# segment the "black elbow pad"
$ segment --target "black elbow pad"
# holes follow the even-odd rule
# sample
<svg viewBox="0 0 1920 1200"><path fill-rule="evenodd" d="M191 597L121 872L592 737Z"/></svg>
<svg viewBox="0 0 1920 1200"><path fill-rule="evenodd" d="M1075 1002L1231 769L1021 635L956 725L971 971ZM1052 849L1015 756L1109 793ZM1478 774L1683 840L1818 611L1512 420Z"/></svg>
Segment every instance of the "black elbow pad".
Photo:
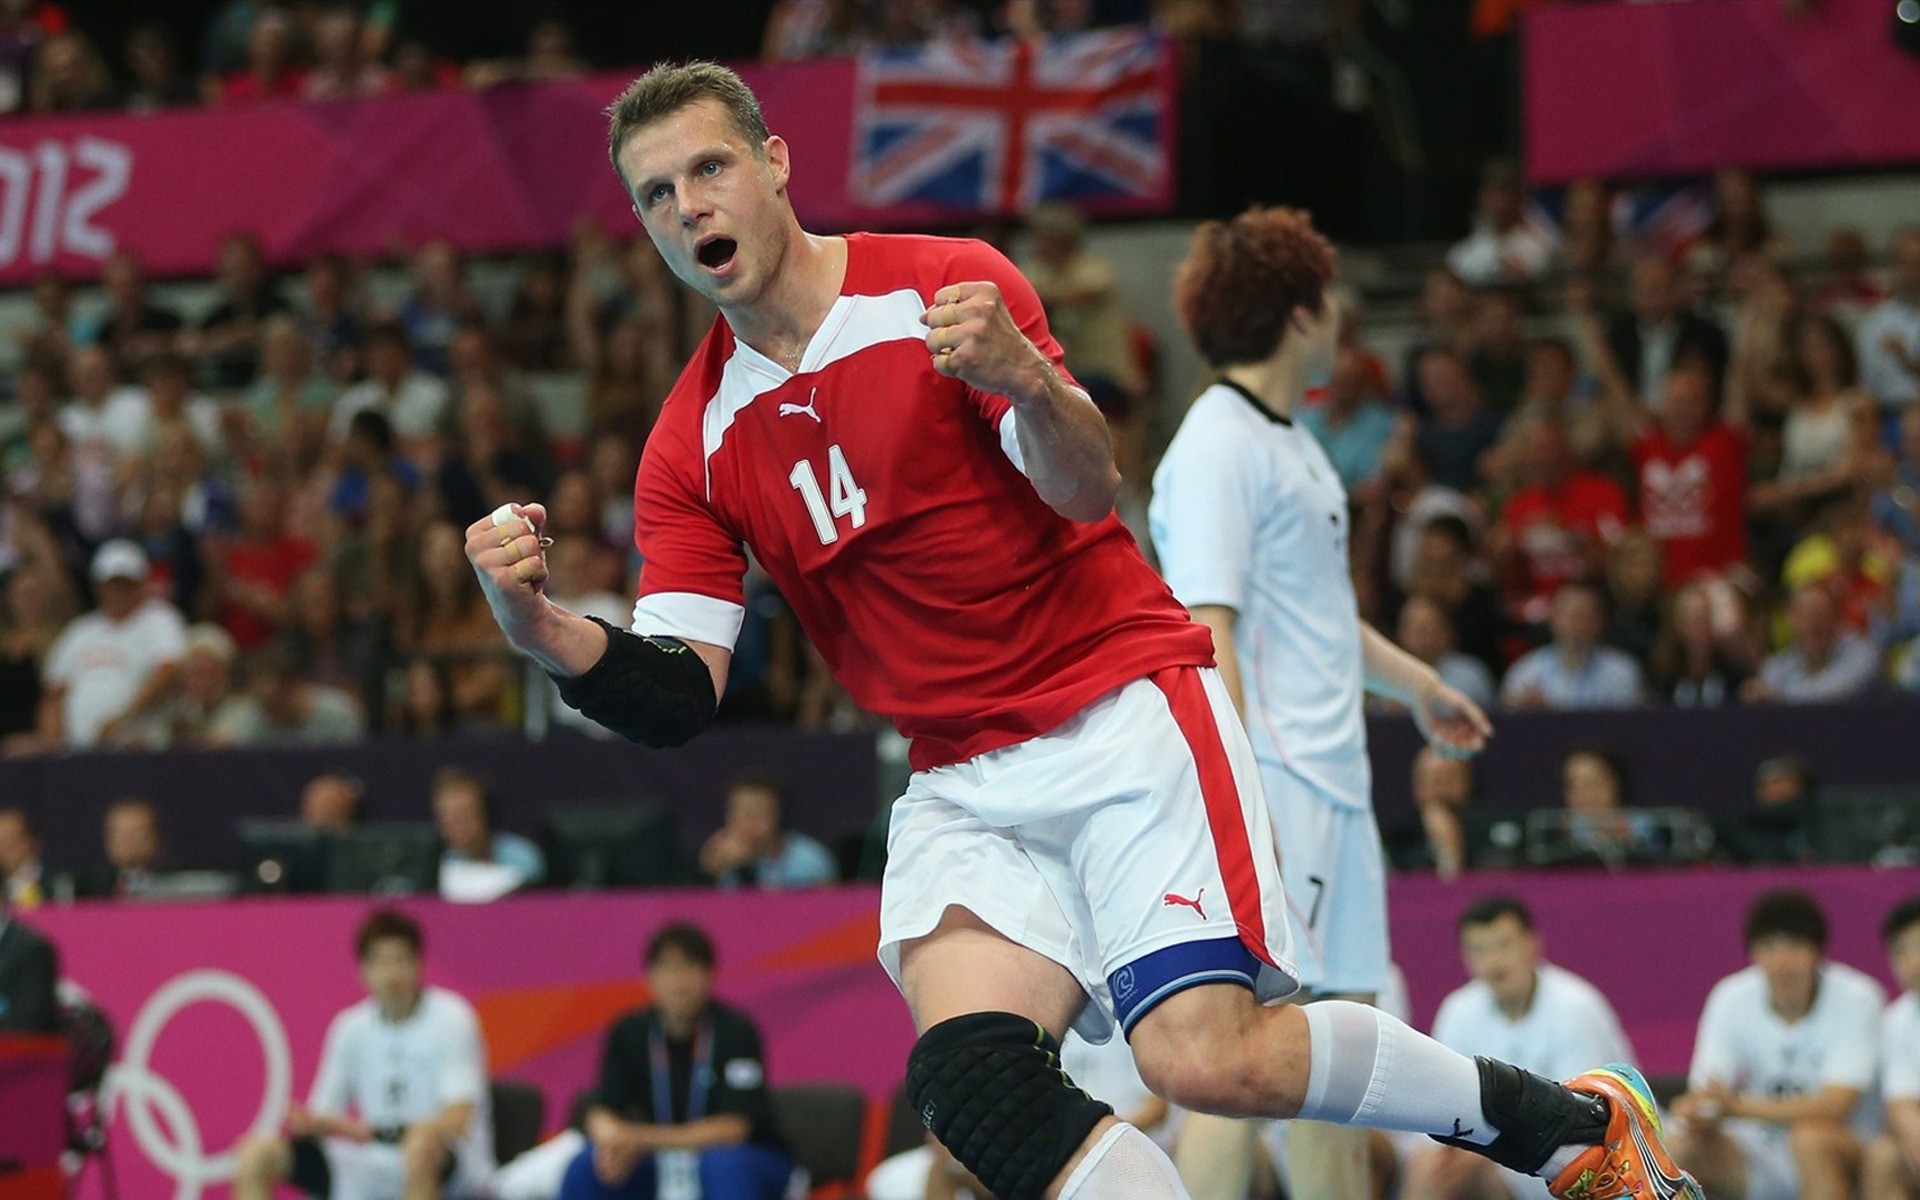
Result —
<svg viewBox="0 0 1920 1200"><path fill-rule="evenodd" d="M590 618L607 630L608 648L589 670L576 677L554 679L564 703L630 741L656 748L680 746L710 725L718 707L712 676L706 664L685 642L673 637L643 637L617 628L596 617Z"/></svg>

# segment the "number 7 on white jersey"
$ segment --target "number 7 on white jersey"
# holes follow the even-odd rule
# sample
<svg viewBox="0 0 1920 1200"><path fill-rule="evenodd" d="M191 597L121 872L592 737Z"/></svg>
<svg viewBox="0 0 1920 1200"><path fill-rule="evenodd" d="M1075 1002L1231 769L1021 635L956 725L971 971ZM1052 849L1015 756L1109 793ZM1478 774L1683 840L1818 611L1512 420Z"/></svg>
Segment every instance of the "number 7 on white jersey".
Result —
<svg viewBox="0 0 1920 1200"><path fill-rule="evenodd" d="M789 476L790 485L802 495L821 545L833 544L839 537L837 518L850 516L850 528L859 529L864 525L867 496L854 480L840 446L834 442L827 451L829 483L828 493L824 497L812 465L806 458L796 462Z"/></svg>

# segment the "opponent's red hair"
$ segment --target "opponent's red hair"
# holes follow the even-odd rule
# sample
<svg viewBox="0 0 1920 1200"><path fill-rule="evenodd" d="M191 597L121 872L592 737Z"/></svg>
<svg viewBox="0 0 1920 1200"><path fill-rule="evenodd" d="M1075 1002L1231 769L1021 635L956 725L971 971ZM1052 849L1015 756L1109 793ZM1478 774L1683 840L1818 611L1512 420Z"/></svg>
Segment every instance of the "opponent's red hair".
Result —
<svg viewBox="0 0 1920 1200"><path fill-rule="evenodd" d="M1255 207L1228 221L1206 221L1194 233L1188 253L1175 274L1175 309L1200 355L1216 369L1267 360L1285 336L1287 323L1296 306L1319 313L1335 267L1332 245L1314 229L1306 211L1282 207Z"/></svg>

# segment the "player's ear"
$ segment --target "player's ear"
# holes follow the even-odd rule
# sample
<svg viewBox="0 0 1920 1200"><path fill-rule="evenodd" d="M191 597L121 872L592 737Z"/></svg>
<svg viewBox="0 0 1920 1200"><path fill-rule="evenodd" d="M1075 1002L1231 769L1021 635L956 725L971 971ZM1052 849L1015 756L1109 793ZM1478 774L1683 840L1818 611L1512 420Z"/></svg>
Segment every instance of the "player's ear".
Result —
<svg viewBox="0 0 1920 1200"><path fill-rule="evenodd" d="M777 189L784 189L789 181L791 170L790 149L783 139L777 135L771 135L764 144L763 153L775 185Z"/></svg>

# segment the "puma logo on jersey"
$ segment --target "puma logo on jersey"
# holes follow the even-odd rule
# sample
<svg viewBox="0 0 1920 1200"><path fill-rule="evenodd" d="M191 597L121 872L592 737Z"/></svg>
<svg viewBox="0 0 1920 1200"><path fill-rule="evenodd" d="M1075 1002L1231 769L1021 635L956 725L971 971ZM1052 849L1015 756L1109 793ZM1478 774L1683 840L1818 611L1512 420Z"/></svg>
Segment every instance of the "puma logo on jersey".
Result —
<svg viewBox="0 0 1920 1200"><path fill-rule="evenodd" d="M789 402L780 404L778 411L778 416L783 417L788 415L803 414L809 416L818 424L823 424L822 420L814 407L817 388L810 390L808 402L804 405Z"/></svg>
<svg viewBox="0 0 1920 1200"><path fill-rule="evenodd" d="M1203 921L1207 919L1202 904L1205 890L1203 886L1194 898L1190 899L1168 892L1164 897L1163 906L1182 906L1192 908L1200 917Z"/></svg>

